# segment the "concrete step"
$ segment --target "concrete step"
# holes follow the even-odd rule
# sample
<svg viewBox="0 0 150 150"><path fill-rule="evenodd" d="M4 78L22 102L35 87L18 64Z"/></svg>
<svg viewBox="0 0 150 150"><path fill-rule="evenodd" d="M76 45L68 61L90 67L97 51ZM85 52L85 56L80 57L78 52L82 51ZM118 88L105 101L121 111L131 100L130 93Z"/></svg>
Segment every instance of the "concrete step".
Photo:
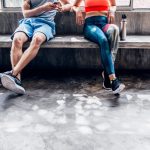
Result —
<svg viewBox="0 0 150 150"><path fill-rule="evenodd" d="M100 57L98 45L94 43L87 40L82 36L57 36L57 37L50 41L42 45L42 47L39 52L37 57L32 61L28 67L31 69L42 69L51 70L52 68L57 69L97 69L101 67ZM119 48L116 61L116 68L119 69L131 69L150 70L150 36L128 36L126 41L120 41L119 44ZM10 68L10 49L12 42L9 35L2 36L0 36L0 69L3 69ZM26 48L29 44L28 42L24 47Z"/></svg>
<svg viewBox="0 0 150 150"><path fill-rule="evenodd" d="M98 45L85 39L83 36L71 35L73 36L58 36L48 42L44 43L42 46L42 48L98 48ZM146 49L150 49L150 36L132 35L134 36L127 36L127 37L126 41L120 41L119 44L119 48L123 48L138 49L142 48ZM10 39L10 35L4 35L0 36L0 48L10 48L12 43L12 40ZM27 43L23 46L26 47L30 46L29 45L29 43Z"/></svg>

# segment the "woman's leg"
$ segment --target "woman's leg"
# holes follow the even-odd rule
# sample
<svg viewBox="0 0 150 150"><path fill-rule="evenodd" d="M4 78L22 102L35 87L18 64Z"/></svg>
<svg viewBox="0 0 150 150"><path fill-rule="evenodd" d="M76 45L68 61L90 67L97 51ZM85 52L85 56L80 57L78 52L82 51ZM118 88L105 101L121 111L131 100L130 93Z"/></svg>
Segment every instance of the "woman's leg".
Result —
<svg viewBox="0 0 150 150"><path fill-rule="evenodd" d="M108 24L104 26L103 29L102 29L105 34L106 35L109 42L111 52L112 52L113 61L115 62L116 56L118 51L119 39L119 29L117 25L113 24Z"/></svg>
<svg viewBox="0 0 150 150"><path fill-rule="evenodd" d="M111 79L111 86L113 93L118 95L125 87L125 85L120 83L118 79L116 78L115 74L114 63L113 63L111 51L109 46L109 42L106 36L102 30L98 27L94 25L85 25L84 32L85 37L90 40L96 43L98 43L98 44L100 47L101 61L104 68L105 71L106 69L106 72L109 76L110 81Z"/></svg>
<svg viewBox="0 0 150 150"><path fill-rule="evenodd" d="M100 51L101 61L104 68L110 77L112 79L116 78L115 75L114 62L113 64L112 56L109 45L109 43L106 36L100 28L94 25L85 25L84 32L85 37L90 40L96 43L100 46Z"/></svg>

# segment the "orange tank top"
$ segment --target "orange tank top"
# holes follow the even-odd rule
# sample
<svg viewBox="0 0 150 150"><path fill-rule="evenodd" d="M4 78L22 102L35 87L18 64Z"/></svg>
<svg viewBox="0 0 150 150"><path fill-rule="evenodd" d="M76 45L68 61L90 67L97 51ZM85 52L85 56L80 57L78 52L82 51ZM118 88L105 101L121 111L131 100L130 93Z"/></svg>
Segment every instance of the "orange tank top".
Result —
<svg viewBox="0 0 150 150"><path fill-rule="evenodd" d="M85 10L86 12L95 11L108 11L111 5L110 0L85 0Z"/></svg>

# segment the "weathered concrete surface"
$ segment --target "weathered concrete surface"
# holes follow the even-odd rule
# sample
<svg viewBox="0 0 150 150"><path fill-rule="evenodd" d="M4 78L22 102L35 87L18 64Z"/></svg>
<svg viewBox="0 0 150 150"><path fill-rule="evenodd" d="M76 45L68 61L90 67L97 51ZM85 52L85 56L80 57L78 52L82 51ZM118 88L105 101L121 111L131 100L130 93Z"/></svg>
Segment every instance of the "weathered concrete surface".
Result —
<svg viewBox="0 0 150 150"><path fill-rule="evenodd" d="M88 40L84 38L84 35L73 35L67 36L69 35L64 35L62 36L57 36L53 39L48 42L45 43L40 46L43 48L86 48L99 48L98 44L95 43ZM125 41L119 41L119 48L132 49L150 49L150 36L145 36L147 35L142 36L136 35L137 36L131 35L127 36L127 37ZM12 42L11 37L10 35L4 35L0 36L0 48L10 48L12 46ZM29 47L30 42L29 42L25 44L24 47L27 48Z"/></svg>
<svg viewBox="0 0 150 150"><path fill-rule="evenodd" d="M127 30L128 34L135 35L148 35L150 34L150 30L149 29L150 25L149 18L150 12L149 10L145 11L146 10L140 11L142 10L139 10L135 11L117 11L116 14L116 24L120 26L121 16L124 12L126 14L128 19ZM76 25L75 21L75 17L74 13L71 13L68 12L64 13L58 13L55 20L56 22L56 30L58 35L65 35L82 34L83 30L83 26L80 26ZM12 34L18 25L18 19L19 21L23 17L21 12L10 11L2 12L0 10L0 34Z"/></svg>
<svg viewBox="0 0 150 150"><path fill-rule="evenodd" d="M32 62L31 67L43 69L59 68L84 69L88 68L89 69L96 69L100 67L99 50L97 49L86 49L86 46L85 49L69 49L66 43L62 40L59 44L53 43L53 47L57 47L64 46L66 49L41 49L41 51L37 58ZM139 40L137 42L133 42L131 38L128 40L132 42L121 43L121 48L129 48L127 49L123 49L119 50L117 59L116 68L123 69L133 69L150 70L150 54L149 49L144 49L149 47L149 40L146 36L140 41L144 41L139 43ZM137 35L149 35L150 31L149 29L150 23L148 18L150 14L150 11L142 11L136 10L138 11L125 11L127 12L118 11L116 14L116 22L119 26L120 22L122 13L126 13L128 18L128 22L127 26L128 30L128 34ZM82 34L82 27L77 26L75 22L75 17L73 13L65 13L61 14L59 12L56 18L57 27L56 25L57 35L73 35ZM8 34L12 34L15 29L16 29L18 20L22 18L21 12L0 12L0 34L4 35ZM2 45L0 41L0 69L6 68L10 67L10 56L9 52L10 48L7 49L2 49ZM70 43L70 47L76 48L82 43L79 42L75 44ZM3 46L7 45L10 47L11 43L6 42ZM82 48L86 45L90 45L92 47L91 43L86 44L82 44ZM138 48L139 49L132 49L133 45ZM61 42L63 41L63 44Z"/></svg>
<svg viewBox="0 0 150 150"><path fill-rule="evenodd" d="M44 69L48 70L55 69L97 69L101 68L101 62L100 58L99 49L88 49L71 49L67 48L61 49L55 49L41 48L36 58L31 62L27 68L30 69ZM148 49L119 49L118 52L116 60L116 68L118 69L127 70L131 69L150 70L150 50ZM0 72L5 69L5 70L11 66L10 61L10 49L1 49L0 47Z"/></svg>
<svg viewBox="0 0 150 150"><path fill-rule="evenodd" d="M18 96L4 89L0 85L0 150L149 150L150 144L150 116L149 118L150 110L150 74L140 74L140 76L131 75L127 76L121 76L121 78L127 86L126 90L118 97L113 96L110 91L106 91L102 89L101 80L97 74L77 75L68 75L69 73L62 76L60 72L59 75L36 76L32 76L32 78L26 77L24 80L24 86L27 91L27 95L23 96Z"/></svg>

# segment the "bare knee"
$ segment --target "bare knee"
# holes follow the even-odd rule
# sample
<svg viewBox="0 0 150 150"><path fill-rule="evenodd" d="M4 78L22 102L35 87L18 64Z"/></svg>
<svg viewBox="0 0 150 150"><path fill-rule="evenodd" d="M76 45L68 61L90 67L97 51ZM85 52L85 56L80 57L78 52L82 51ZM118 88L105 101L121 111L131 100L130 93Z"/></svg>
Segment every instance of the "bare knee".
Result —
<svg viewBox="0 0 150 150"><path fill-rule="evenodd" d="M34 36L32 40L31 44L36 50L36 48L40 48L41 44L45 41L44 40L42 37L38 36Z"/></svg>
<svg viewBox="0 0 150 150"><path fill-rule="evenodd" d="M37 54L39 50L41 45L44 41L43 38L42 38L39 36L34 36L31 42L30 46L28 50L30 54L30 56L35 57Z"/></svg>
<svg viewBox="0 0 150 150"><path fill-rule="evenodd" d="M22 48L23 43L24 43L21 37L14 37L13 42L14 47L19 49Z"/></svg>
<svg viewBox="0 0 150 150"><path fill-rule="evenodd" d="M17 37L14 37L11 50L10 54L14 56L15 57L20 57L22 54L22 47L24 43L23 39L21 37L15 36Z"/></svg>

